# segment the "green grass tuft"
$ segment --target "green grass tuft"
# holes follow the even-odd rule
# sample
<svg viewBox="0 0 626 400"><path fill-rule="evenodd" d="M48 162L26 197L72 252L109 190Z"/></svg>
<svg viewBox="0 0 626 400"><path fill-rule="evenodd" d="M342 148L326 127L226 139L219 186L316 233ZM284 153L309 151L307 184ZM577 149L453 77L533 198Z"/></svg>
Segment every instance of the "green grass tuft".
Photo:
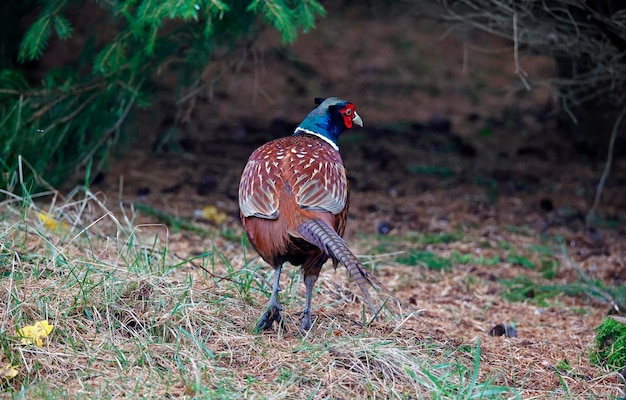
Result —
<svg viewBox="0 0 626 400"><path fill-rule="evenodd" d="M594 351L593 349L590 357L593 363L602 365L614 370L618 370L626 367L626 323L625 325L626 318L622 317L621 322L609 317L603 320L596 330L597 334Z"/></svg>
<svg viewBox="0 0 626 400"><path fill-rule="evenodd" d="M414 250L401 255L396 258L396 262L406 265L415 266L419 265L434 270L450 270L452 267L452 263L450 259L439 256L429 251Z"/></svg>

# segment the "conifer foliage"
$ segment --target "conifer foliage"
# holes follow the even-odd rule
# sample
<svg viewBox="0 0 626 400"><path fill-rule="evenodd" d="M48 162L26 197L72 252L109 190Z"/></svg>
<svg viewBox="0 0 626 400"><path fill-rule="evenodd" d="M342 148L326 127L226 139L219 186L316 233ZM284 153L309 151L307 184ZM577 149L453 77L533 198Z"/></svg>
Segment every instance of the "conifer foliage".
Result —
<svg viewBox="0 0 626 400"><path fill-rule="evenodd" d="M137 107L150 107L154 82L167 63L175 58L178 82L185 84L197 79L216 49L235 45L241 39L251 40L262 25L269 25L280 32L285 42L294 42L299 29L308 30L314 28L316 18L324 15L324 10L317 0L94 0L41 0L37 3L27 0L20 7L10 2L2 10L11 14L12 27L0 30L0 41L4 43L0 63L0 189L17 190L22 182L32 186L42 183L33 181L33 177L40 177L55 186L79 167L99 168L105 162L112 148L129 135L129 118ZM81 10L94 7L107 18L100 22L105 29L94 29L82 46L76 63L47 71L41 81L33 82L25 71L24 64L40 59L46 52L50 39L55 36L69 45L74 40L73 27ZM12 52L11 45L23 20L31 21Z"/></svg>

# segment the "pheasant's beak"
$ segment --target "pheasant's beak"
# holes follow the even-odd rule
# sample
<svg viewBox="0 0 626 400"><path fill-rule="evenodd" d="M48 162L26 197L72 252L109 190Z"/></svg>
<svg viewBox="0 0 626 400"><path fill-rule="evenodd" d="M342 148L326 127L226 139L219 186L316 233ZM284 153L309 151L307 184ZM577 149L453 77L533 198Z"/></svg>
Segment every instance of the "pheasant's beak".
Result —
<svg viewBox="0 0 626 400"><path fill-rule="evenodd" d="M353 124L360 125L358 126L363 127L363 122L361 118L357 113L358 112L354 111L354 116L352 120Z"/></svg>

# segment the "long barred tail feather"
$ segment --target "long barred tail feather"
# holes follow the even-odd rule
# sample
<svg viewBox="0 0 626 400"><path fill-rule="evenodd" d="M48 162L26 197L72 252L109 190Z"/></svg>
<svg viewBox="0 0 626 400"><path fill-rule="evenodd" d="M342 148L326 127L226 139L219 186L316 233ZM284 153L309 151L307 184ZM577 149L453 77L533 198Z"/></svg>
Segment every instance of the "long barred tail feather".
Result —
<svg viewBox="0 0 626 400"><path fill-rule="evenodd" d="M377 314L377 310L374 305L368 289L368 285L372 287L376 290L381 290L397 301L396 297L372 274L366 270L356 256L352 253L343 239L326 223L320 220L309 220L298 227L298 232L302 235L304 239L314 244L345 266L351 276L356 282L363 294L370 309L375 316Z"/></svg>

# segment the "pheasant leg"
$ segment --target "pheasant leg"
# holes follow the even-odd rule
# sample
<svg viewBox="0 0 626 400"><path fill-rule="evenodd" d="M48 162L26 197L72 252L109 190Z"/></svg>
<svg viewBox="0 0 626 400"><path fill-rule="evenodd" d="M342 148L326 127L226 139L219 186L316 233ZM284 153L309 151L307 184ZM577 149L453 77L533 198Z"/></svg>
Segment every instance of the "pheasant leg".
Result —
<svg viewBox="0 0 626 400"><path fill-rule="evenodd" d="M301 329L304 331L308 331L312 326L312 322L310 313L312 297L313 293L314 286L318 278L318 275L307 275L304 279L305 286L306 290L306 303L305 308L303 312L303 316L301 320Z"/></svg>
<svg viewBox="0 0 626 400"><path fill-rule="evenodd" d="M281 321L280 311L284 310L278 302L277 294L281 290L279 284L282 265L279 265L274 272L274 280L271 294L266 311L256 325L255 332L271 329L275 320L279 325Z"/></svg>

